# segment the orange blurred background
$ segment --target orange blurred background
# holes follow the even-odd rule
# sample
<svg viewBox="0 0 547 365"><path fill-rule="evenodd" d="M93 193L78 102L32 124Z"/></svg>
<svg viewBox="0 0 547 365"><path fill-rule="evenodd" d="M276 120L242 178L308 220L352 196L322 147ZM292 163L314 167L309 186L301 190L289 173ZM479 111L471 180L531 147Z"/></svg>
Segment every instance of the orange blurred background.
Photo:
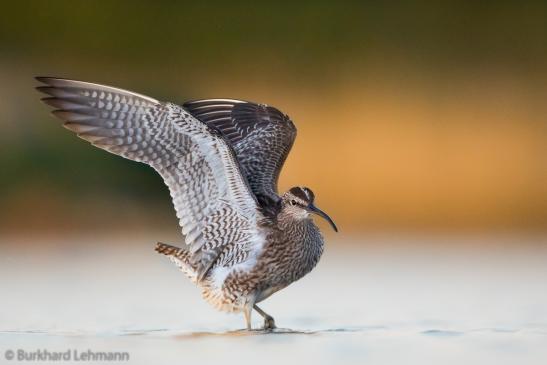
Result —
<svg viewBox="0 0 547 365"><path fill-rule="evenodd" d="M390 5L322 2L252 6L236 2L219 6L162 2L157 3L105 2L101 6L69 2L12 4L0 17L0 65L1 153L0 231L7 234L110 230L151 230L177 227L166 187L150 168L95 149L60 127L60 123L48 115L48 108L40 103L33 75L66 77L113 85L174 102L207 97L240 98L274 105L293 118L299 133L280 180L281 191L300 184L314 189L318 204L335 219L342 232L399 231L493 231L544 232L547 228L547 33L544 23L547 5L502 2L468 5L458 2L427 2L415 7L399 1Z"/></svg>

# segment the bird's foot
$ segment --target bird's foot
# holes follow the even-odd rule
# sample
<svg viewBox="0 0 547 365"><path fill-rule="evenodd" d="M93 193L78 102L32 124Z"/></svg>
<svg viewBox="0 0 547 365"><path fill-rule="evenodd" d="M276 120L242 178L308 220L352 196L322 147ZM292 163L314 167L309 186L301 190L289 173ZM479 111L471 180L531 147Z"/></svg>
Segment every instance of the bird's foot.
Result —
<svg viewBox="0 0 547 365"><path fill-rule="evenodd" d="M264 318L264 325L263 329L268 331L277 328L275 324L274 318L270 316L268 316Z"/></svg>

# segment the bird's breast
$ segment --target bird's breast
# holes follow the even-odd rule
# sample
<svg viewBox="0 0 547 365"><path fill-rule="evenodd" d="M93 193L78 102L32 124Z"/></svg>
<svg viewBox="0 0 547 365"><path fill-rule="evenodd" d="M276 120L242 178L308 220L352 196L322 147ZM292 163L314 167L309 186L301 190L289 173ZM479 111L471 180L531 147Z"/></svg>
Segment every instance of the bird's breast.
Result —
<svg viewBox="0 0 547 365"><path fill-rule="evenodd" d="M262 270L267 273L271 277L265 278L272 286L280 285L285 286L299 279L311 271L317 264L322 254L324 243L323 238L317 226L310 220L308 220L289 228L275 230L269 235L267 244L263 253L259 260L257 267L262 266Z"/></svg>

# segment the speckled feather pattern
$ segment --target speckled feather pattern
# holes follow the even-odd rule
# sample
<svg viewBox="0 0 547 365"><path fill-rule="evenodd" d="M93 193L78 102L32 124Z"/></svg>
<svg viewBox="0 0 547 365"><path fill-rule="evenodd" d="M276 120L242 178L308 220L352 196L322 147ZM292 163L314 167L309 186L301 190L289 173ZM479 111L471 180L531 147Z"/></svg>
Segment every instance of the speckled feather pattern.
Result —
<svg viewBox="0 0 547 365"><path fill-rule="evenodd" d="M185 240L190 249L192 264L196 265L200 280L219 262L231 265L239 264L252 256L251 251L261 249L262 243L256 238L261 236L257 231L257 221L261 219L256 200L239 170L239 166L232 149L221 135L196 119L183 108L174 104L165 103L123 90L94 84L62 79L42 79L48 86L38 88L49 95L45 102L59 109L52 113L66 121L65 126L96 146L129 159L149 164L161 175L169 189Z"/></svg>
<svg viewBox="0 0 547 365"><path fill-rule="evenodd" d="M247 296L252 294L256 303L260 302L279 290L300 279L312 270L317 264L323 252L324 243L323 238L318 228L310 218L295 223L291 216L279 217L278 225L269 229L266 246L259 257L255 266L248 272L234 272L226 279L225 286L233 289L229 291L239 292L235 288L244 288Z"/></svg>
<svg viewBox="0 0 547 365"><path fill-rule="evenodd" d="M185 103L184 107L197 118L208 125L221 131L232 145L241 167L242 171L266 216L274 217L279 213L280 199L277 193L277 184L280 172L294 142L297 131L289 117L273 107L267 105L228 99L205 99Z"/></svg>
<svg viewBox="0 0 547 365"><path fill-rule="evenodd" d="M71 80L52 78L37 78L46 85L37 88L50 96L41 100L57 109L52 113L65 121L65 127L96 146L112 153L150 165L161 175L169 189L186 244L181 248L161 243L157 244L156 251L166 255L195 283L201 287L204 298L217 309L228 311L241 311L244 307L262 300L308 273L318 262L323 250L323 238L310 218L303 216L295 220L295 214L277 194L277 178L296 136L296 129L288 117L274 108L259 104L227 99L212 99L186 103L183 107L117 88Z"/></svg>

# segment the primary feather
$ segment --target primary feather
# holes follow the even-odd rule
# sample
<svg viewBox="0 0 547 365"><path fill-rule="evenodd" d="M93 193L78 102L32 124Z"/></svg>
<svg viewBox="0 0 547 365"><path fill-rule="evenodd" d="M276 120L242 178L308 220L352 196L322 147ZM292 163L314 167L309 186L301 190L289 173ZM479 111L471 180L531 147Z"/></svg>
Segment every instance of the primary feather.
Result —
<svg viewBox="0 0 547 365"><path fill-rule="evenodd" d="M189 259L196 268L198 279L202 279L212 268L219 266L233 266L254 259L262 244L258 230L258 222L262 216L257 201L240 169L237 159L230 145L217 130L198 120L182 107L171 103L164 103L146 96L113 87L72 80L42 77L37 79L48 86L37 87L41 91L51 96L42 100L58 109L52 113L65 121L65 127L96 146L115 154L150 165L161 175L169 189L173 202L190 254Z"/></svg>

